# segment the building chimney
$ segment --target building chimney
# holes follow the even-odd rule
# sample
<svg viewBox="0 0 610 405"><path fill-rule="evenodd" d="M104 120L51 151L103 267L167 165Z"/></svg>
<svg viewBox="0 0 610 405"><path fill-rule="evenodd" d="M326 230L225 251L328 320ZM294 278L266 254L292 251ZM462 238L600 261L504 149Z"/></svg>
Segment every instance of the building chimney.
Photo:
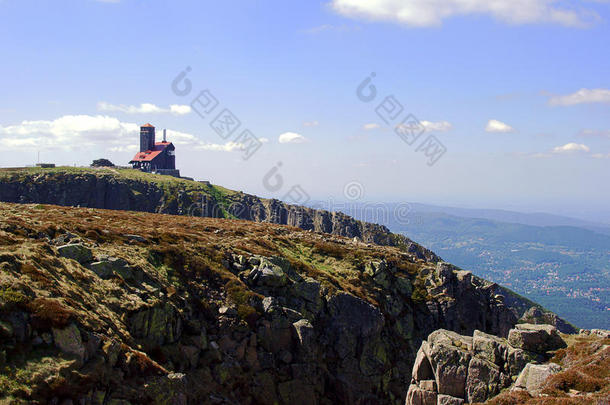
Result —
<svg viewBox="0 0 610 405"><path fill-rule="evenodd" d="M166 129L164 129L163 132L163 142L167 142L166 139Z"/></svg>

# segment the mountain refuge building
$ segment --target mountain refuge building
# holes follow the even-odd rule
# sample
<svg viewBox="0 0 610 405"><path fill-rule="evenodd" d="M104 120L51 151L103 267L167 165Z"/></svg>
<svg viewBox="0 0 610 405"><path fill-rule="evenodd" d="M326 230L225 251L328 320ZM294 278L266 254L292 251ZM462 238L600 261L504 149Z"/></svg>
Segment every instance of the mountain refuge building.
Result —
<svg viewBox="0 0 610 405"><path fill-rule="evenodd" d="M175 166L175 148L173 144L166 139L166 131L163 130L163 142L156 142L155 127L149 123L140 127L140 146L139 151L129 163L136 169L150 173L169 175L176 177L180 177L180 173Z"/></svg>

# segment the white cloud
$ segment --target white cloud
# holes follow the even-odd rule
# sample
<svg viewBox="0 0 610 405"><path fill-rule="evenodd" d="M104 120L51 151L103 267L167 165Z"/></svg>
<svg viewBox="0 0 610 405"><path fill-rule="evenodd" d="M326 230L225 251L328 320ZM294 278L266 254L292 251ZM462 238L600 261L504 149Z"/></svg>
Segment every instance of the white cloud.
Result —
<svg viewBox="0 0 610 405"><path fill-rule="evenodd" d="M380 128L380 125L376 123L368 123L363 126L364 131L365 130L372 130Z"/></svg>
<svg viewBox="0 0 610 405"><path fill-rule="evenodd" d="M174 105L170 105L170 112L176 115L185 115L190 113L192 109L189 105L180 105L172 104Z"/></svg>
<svg viewBox="0 0 610 405"><path fill-rule="evenodd" d="M587 89L583 88L571 94L560 96L555 96L550 98L549 103L550 105L561 106L570 106L579 104L598 103L610 103L610 90L606 89Z"/></svg>
<svg viewBox="0 0 610 405"><path fill-rule="evenodd" d="M593 22L599 20L599 15L593 10L571 8L563 7L558 0L331 0L330 5L338 13L345 16L355 18L362 18L375 21L389 21L416 27L440 26L444 20L455 16L474 15L487 15L509 24L553 23L565 26L578 27L588 26Z"/></svg>
<svg viewBox="0 0 610 405"><path fill-rule="evenodd" d="M567 144L553 148L552 152L555 153L562 153L583 152L589 152L590 148L587 146L583 144L571 143L567 143Z"/></svg>
<svg viewBox="0 0 610 405"><path fill-rule="evenodd" d="M486 126L485 131L491 133L505 133L514 132L514 128L507 124L497 120L493 119L492 119L490 120L489 120Z"/></svg>
<svg viewBox="0 0 610 405"><path fill-rule="evenodd" d="M591 156L596 159L610 159L610 153L607 154L597 153L596 154L592 154Z"/></svg>
<svg viewBox="0 0 610 405"><path fill-rule="evenodd" d="M421 121L421 123L427 131L436 132L445 132L450 130L453 128L452 124L446 121L434 122L427 121L423 120L425 121Z"/></svg>
<svg viewBox="0 0 610 405"><path fill-rule="evenodd" d="M307 141L307 138L297 133L291 132L285 132L280 135L278 139L279 143L303 143Z"/></svg>
<svg viewBox="0 0 610 405"><path fill-rule="evenodd" d="M130 105L116 105L105 102L99 102L97 106L98 111L111 112L120 112L128 114L152 114L171 113L175 115L183 115L191 113L191 107L188 105L180 105L174 104L169 106L169 108L163 108L151 103L143 103L138 106Z"/></svg>
<svg viewBox="0 0 610 405"><path fill-rule="evenodd" d="M139 144L139 131L140 127L138 124L121 122L117 118L99 115L94 116L84 115L68 115L52 120L23 121L18 125L0 126L0 141L5 149L53 150L57 149L68 150L103 149L112 152L135 152ZM242 149L243 145L232 142L221 144L216 144L205 142L191 134L171 130L167 130L168 140L174 143L177 147L181 147L198 150L233 151Z"/></svg>
<svg viewBox="0 0 610 405"><path fill-rule="evenodd" d="M316 119L316 121L311 121L305 122L304 121L303 126L308 127L315 127L319 125L319 123Z"/></svg>

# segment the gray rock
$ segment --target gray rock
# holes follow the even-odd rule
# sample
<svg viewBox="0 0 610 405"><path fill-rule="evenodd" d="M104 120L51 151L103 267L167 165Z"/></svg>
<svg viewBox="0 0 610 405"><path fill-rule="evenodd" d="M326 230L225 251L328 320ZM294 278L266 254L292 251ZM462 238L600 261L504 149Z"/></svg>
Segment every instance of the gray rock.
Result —
<svg viewBox="0 0 610 405"><path fill-rule="evenodd" d="M447 284L453 277L453 272L452 265L448 263L444 262L439 262L436 267L436 275L439 280L441 284Z"/></svg>
<svg viewBox="0 0 610 405"><path fill-rule="evenodd" d="M506 355L506 369L508 373L512 376L517 376L526 365L528 363L532 361L536 358L535 354L525 351L521 349L516 349L509 346Z"/></svg>
<svg viewBox="0 0 610 405"><path fill-rule="evenodd" d="M421 346L417 353L415 361L412 370L412 378L417 381L434 379L435 375L429 360L426 354L429 350L428 341L423 341Z"/></svg>
<svg viewBox="0 0 610 405"><path fill-rule="evenodd" d="M54 343L59 349L66 353L71 354L76 356L78 360L82 363L84 360L86 350L82 340L80 331L76 325L72 323L68 326L64 328L53 328L52 330Z"/></svg>
<svg viewBox="0 0 610 405"><path fill-rule="evenodd" d="M147 243L148 241L147 239L141 236L132 234L125 234L124 237L129 240L141 243Z"/></svg>
<svg viewBox="0 0 610 405"><path fill-rule="evenodd" d="M90 249L81 244L67 244L57 248L59 255L65 258L72 259L80 263L81 264L85 264L91 262L93 258L93 255Z"/></svg>
<svg viewBox="0 0 610 405"><path fill-rule="evenodd" d="M548 377L561 371L561 367L558 365L553 363L538 365L539 364L528 363L519 376L516 381L513 390L526 390L531 395L536 396L540 394L544 383Z"/></svg>
<svg viewBox="0 0 610 405"><path fill-rule="evenodd" d="M519 320L520 323L539 324L548 324L556 327L560 332L568 334L574 334L578 332L576 328L553 313L548 311L545 311L537 307L532 307L528 310L527 310Z"/></svg>
<svg viewBox="0 0 610 405"><path fill-rule="evenodd" d="M258 279L260 284L270 287L280 287L286 285L288 281L288 278L281 268L276 266L272 267L267 267L260 269L260 275Z"/></svg>
<svg viewBox="0 0 610 405"><path fill-rule="evenodd" d="M135 337L144 339L152 343L160 345L174 343L180 338L182 330L182 320L174 306L167 303L143 309L136 312L132 315L128 324L130 333Z"/></svg>
<svg viewBox="0 0 610 405"><path fill-rule="evenodd" d="M475 355L485 359L497 365L501 365L506 357L507 345L506 347L507 341L492 335L476 330L473 335L473 348Z"/></svg>
<svg viewBox="0 0 610 405"><path fill-rule="evenodd" d="M262 301L263 309L266 313L271 311L272 308L281 306L277 298L270 296L266 296Z"/></svg>
<svg viewBox="0 0 610 405"><path fill-rule="evenodd" d="M422 389L427 391L431 391L436 392L437 388L436 381L432 379L433 380L422 380L418 382L418 386Z"/></svg>
<svg viewBox="0 0 610 405"><path fill-rule="evenodd" d="M542 354L548 351L556 350L567 346L554 326L548 325L522 324L518 324L515 328L509 331L508 341L511 346L533 352Z"/></svg>
<svg viewBox="0 0 610 405"><path fill-rule="evenodd" d="M364 376L370 377L368 376L382 375L389 367L390 363L388 358L389 348L387 343L379 337L376 338L370 338L365 340L360 357L359 366L360 370Z"/></svg>
<svg viewBox="0 0 610 405"><path fill-rule="evenodd" d="M437 405L462 405L465 403L464 399L454 397L442 394L439 394L437 398Z"/></svg>
<svg viewBox="0 0 610 405"><path fill-rule="evenodd" d="M132 269L126 261L119 258L109 257L102 260L95 262L91 263L88 268L97 274L100 278L107 279L111 277L116 273L125 279L132 279L134 275Z"/></svg>
<svg viewBox="0 0 610 405"><path fill-rule="evenodd" d="M468 370L468 373L466 385L466 400L471 403L474 402L483 402L499 393L502 383L498 366L486 360L480 359L475 357L471 359Z"/></svg>
<svg viewBox="0 0 610 405"><path fill-rule="evenodd" d="M321 302L321 298L320 294L321 284L319 281L309 278L301 282L294 284L293 288L294 294L298 297L303 298L305 301L316 304Z"/></svg>
<svg viewBox="0 0 610 405"><path fill-rule="evenodd" d="M301 319L293 324L296 334L299 345L300 350L308 355L311 352L315 345L315 332L314 328L310 322L305 319Z"/></svg>
<svg viewBox="0 0 610 405"><path fill-rule="evenodd" d="M463 336L451 331L440 329L430 334L422 343L416 356L412 371L412 381L420 390L431 391L438 395L438 403L459 404L466 402L484 402L496 395L503 389L509 387L513 380L523 368L529 358L525 351L510 347L505 339L475 331L473 337ZM407 405L414 403L408 401L425 401L430 398L411 386L412 393L407 398ZM434 380L435 384L429 383Z"/></svg>
<svg viewBox="0 0 610 405"><path fill-rule="evenodd" d="M379 333L384 324L384 318L379 309L364 301L348 293L339 293L329 299L328 304L332 320L333 327L343 327L357 335L357 336L366 337Z"/></svg>
<svg viewBox="0 0 610 405"><path fill-rule="evenodd" d="M458 397L464 397L469 360L472 356L468 349L467 344L463 349L460 339L460 336L452 332L441 330L441 333L434 332L428 339L430 346L429 358L435 374L438 387L438 393ZM460 342L460 347L454 345L455 342Z"/></svg>
<svg viewBox="0 0 610 405"><path fill-rule="evenodd" d="M437 405L437 393L435 392L427 391L420 388L416 385L412 384L409 388L405 404L408 405Z"/></svg>

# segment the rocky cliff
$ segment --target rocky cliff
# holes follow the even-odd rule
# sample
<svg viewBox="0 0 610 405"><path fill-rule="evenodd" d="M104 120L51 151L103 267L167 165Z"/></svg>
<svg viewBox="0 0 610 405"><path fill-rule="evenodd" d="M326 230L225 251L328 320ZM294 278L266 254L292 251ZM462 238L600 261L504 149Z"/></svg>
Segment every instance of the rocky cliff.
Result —
<svg viewBox="0 0 610 405"><path fill-rule="evenodd" d="M416 355L423 339L440 327L471 336L475 330L506 337L517 321L517 315L505 304L497 286L440 261L394 247L369 244L354 239L266 223L79 208L1 203L0 214L0 392L9 403L156 404L274 404L404 404Z"/></svg>
<svg viewBox="0 0 610 405"><path fill-rule="evenodd" d="M360 239L366 242L392 246L403 246L407 249L429 259L435 259L434 254L401 235L392 234L385 226L359 221L339 212L332 212L287 204L278 200L266 199L204 183L165 176L142 173L136 170L100 168L94 169L65 167L51 169L29 168L0 170L0 202L36 203L120 210L125 210L206 217L241 219L294 226L303 229Z"/></svg>
<svg viewBox="0 0 610 405"><path fill-rule="evenodd" d="M432 252L404 236L391 233L385 226L359 221L340 212L332 212L287 204L278 200L268 199L230 190L204 182L199 182L158 175L147 174L128 169L59 167L51 169L32 168L0 169L0 201L18 203L35 203L77 207L84 207L206 217L240 219L294 226L306 230L359 239L364 242L387 246L395 246L430 262L438 262L442 260ZM502 287L494 286L504 297L506 303L518 317L537 304ZM538 318L539 322L548 323L547 318L562 323L554 314L542 312L546 318ZM570 333L574 331L570 324L561 324L560 330Z"/></svg>

